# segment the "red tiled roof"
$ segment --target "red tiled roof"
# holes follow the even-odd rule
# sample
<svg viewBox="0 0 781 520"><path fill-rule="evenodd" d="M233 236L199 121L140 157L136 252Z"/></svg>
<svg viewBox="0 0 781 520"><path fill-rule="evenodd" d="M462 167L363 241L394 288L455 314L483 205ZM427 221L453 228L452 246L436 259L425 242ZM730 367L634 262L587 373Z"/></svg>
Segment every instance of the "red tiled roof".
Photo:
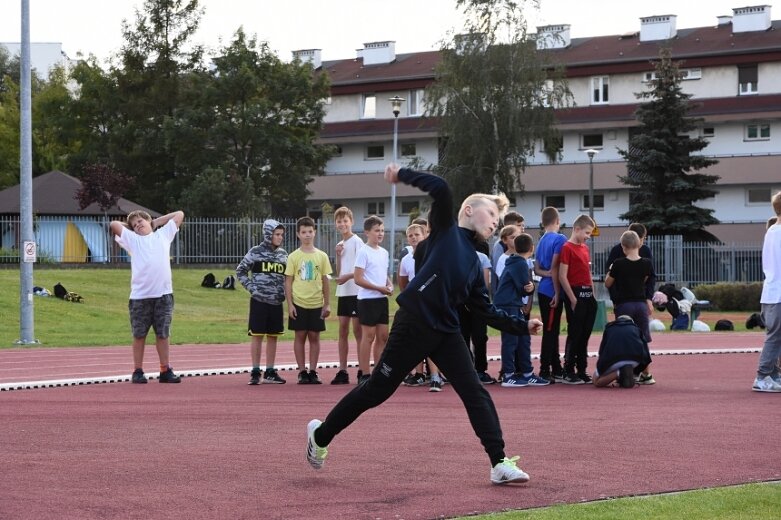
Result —
<svg viewBox="0 0 781 520"><path fill-rule="evenodd" d="M357 120L329 123L325 124L320 133L320 139L329 139L342 137L367 136L371 135L382 136L386 136L392 134L393 130L393 119L367 119L365 120ZM421 133L430 133L435 136L439 127L437 118L420 118L399 118L399 132L407 135Z"/></svg>
<svg viewBox="0 0 781 520"><path fill-rule="evenodd" d="M82 182L77 179L58 170L32 178L33 212L39 215L100 216L104 214L97 203L93 203L83 210L79 210L79 203L74 197ZM0 214L20 214L20 184L0 191ZM124 216L135 210L144 210L154 217L159 216L160 214L121 197L116 204L107 210L107 214L111 216Z"/></svg>

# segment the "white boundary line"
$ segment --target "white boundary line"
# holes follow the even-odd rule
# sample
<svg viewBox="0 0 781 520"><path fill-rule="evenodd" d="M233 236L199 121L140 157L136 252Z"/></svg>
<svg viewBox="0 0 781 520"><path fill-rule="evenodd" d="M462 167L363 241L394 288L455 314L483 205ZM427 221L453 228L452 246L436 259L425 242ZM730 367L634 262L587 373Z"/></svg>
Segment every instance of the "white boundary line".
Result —
<svg viewBox="0 0 781 520"><path fill-rule="evenodd" d="M108 376L52 380L32 381L5 383L0 384L0 392L7 391L91 385L126 382L131 381L131 375ZM747 348L707 349L653 350L650 353L654 356L677 355L728 354L760 353L762 349L755 347ZM177 372L177 376L190 377L224 375L232 375L250 372L250 367L209 368L189 370ZM281 371L296 371L297 367L293 365L282 365L275 368ZM338 362L318 364L318 369L327 368L338 368ZM146 373L147 378L151 380L159 379L159 373ZM489 356L488 361L501 361L501 356ZM597 352L591 351L588 355L593 358L597 358ZM348 368L356 368L357 364L348 364ZM532 359L539 359L539 355L534 355Z"/></svg>

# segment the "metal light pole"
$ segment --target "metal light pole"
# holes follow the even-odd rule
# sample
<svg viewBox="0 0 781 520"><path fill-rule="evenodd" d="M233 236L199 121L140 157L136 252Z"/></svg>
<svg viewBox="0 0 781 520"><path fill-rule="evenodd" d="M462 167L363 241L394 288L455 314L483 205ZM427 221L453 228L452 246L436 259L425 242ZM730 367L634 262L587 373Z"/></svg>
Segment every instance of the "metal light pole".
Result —
<svg viewBox="0 0 781 520"><path fill-rule="evenodd" d="M593 221L594 215L593 209L594 205L593 180L593 159L595 155L599 153L599 151L594 149L589 149L584 152L588 155L589 161L589 216Z"/></svg>
<svg viewBox="0 0 781 520"><path fill-rule="evenodd" d="M391 188L390 217L390 247L389 252L390 256L389 269L389 275L392 281L395 273L395 235L396 225L395 221L396 213L396 183L392 183ZM392 160L396 164L398 156L398 117L400 113L402 103L406 100L397 95L389 99L394 117L393 142L393 147Z"/></svg>
<svg viewBox="0 0 781 520"><path fill-rule="evenodd" d="M20 259L20 338L16 344L28 344L39 343L34 338L33 288L33 264L36 259L36 245L33 228L32 207L32 152L31 91L30 23L30 9L29 0L21 0L20 107L20 241L19 245Z"/></svg>

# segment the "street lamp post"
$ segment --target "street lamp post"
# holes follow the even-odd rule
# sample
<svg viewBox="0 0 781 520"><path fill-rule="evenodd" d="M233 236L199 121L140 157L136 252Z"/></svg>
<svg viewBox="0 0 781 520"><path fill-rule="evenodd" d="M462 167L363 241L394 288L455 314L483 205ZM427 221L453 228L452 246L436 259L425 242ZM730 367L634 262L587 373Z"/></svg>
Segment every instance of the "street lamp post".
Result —
<svg viewBox="0 0 781 520"><path fill-rule="evenodd" d="M390 244L389 253L390 257L389 266L389 277L393 281L395 262L395 231L396 225L395 221L396 213L396 183L392 183L391 188L390 217ZM398 155L398 117L400 113L402 103L406 100L397 95L389 99L394 117L392 162L396 163Z"/></svg>
<svg viewBox="0 0 781 520"><path fill-rule="evenodd" d="M593 207L594 203L594 197L593 188L594 184L593 179L593 159L595 155L599 153L599 151L594 149L589 149L584 152L588 155L589 161L589 193L588 197L589 201L589 216L593 221L594 215Z"/></svg>

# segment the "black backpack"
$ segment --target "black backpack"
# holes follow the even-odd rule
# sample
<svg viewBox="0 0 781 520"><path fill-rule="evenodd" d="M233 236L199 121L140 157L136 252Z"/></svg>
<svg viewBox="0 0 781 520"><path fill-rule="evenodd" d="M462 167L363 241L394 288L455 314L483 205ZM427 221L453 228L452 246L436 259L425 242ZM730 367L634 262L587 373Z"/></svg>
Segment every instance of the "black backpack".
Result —
<svg viewBox="0 0 781 520"><path fill-rule="evenodd" d="M202 287L211 288L219 288L220 284L217 282L215 277L213 273L209 273L204 276L201 285Z"/></svg>
<svg viewBox="0 0 781 520"><path fill-rule="evenodd" d="M235 290L235 278L233 275L229 275L229 276L225 278L223 283L221 288L226 289Z"/></svg>
<svg viewBox="0 0 781 520"><path fill-rule="evenodd" d="M68 293L67 289L60 283L58 283L53 287L55 297L62 299L66 299L65 298Z"/></svg>
<svg viewBox="0 0 781 520"><path fill-rule="evenodd" d="M730 320L722 319L717 321L714 327L716 331L734 331L734 324Z"/></svg>
<svg viewBox="0 0 781 520"><path fill-rule="evenodd" d="M754 313L749 316L746 322L746 329L752 329L758 327L764 329L765 327L765 323L760 313Z"/></svg>

